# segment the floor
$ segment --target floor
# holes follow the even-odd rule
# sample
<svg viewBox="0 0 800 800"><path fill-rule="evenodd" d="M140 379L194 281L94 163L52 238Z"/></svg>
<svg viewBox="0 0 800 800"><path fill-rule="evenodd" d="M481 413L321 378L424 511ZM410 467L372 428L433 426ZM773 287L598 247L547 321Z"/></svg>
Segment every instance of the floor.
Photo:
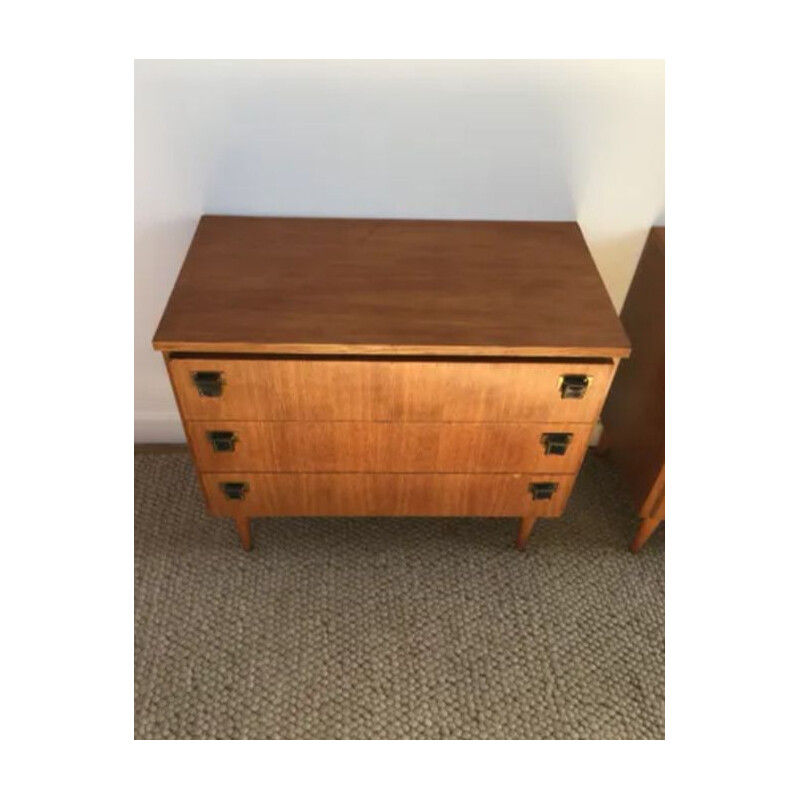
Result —
<svg viewBox="0 0 800 800"><path fill-rule="evenodd" d="M664 534L658 530L637 557L626 550L637 524L632 503L610 462L588 455L567 512L561 519L538 521L526 554L512 548L517 524L513 519L257 519L253 525L253 552L242 551L231 522L207 517L189 456L181 452L135 454L135 737L143 739L397 739L563 739L586 738L660 739L664 737Z"/></svg>

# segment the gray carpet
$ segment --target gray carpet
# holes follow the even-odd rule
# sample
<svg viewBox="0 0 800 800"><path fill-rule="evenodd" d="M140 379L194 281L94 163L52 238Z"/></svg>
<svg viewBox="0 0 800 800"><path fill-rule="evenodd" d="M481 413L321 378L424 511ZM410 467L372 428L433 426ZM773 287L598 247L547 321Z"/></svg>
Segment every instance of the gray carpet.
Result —
<svg viewBox="0 0 800 800"><path fill-rule="evenodd" d="M181 453L135 455L135 738L425 739L664 738L664 535L659 530L637 557L626 551L637 522L632 504L611 464L588 455L565 517L538 522L526 554L513 550L516 521L508 519L258 519L253 524L254 551L242 552L231 522L207 517L189 458Z"/></svg>

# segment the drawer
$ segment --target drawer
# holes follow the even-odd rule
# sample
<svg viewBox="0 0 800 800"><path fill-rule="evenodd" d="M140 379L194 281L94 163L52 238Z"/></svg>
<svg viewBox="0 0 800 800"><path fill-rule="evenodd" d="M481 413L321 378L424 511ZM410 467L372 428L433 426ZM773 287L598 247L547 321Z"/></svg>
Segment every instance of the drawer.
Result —
<svg viewBox="0 0 800 800"><path fill-rule="evenodd" d="M580 468L592 427L584 424L514 423L311 422L231 422L223 425L211 422L187 422L186 426L200 471L213 472L264 472L495 473L535 472L574 473Z"/></svg>
<svg viewBox="0 0 800 800"><path fill-rule="evenodd" d="M212 359L172 358L168 366L184 420L319 421L354 421L489 422L534 421L592 422L598 417L614 368L613 362L563 362L520 360L439 361L367 359ZM584 376L587 386L580 385Z"/></svg>
<svg viewBox="0 0 800 800"><path fill-rule="evenodd" d="M274 473L207 473L201 475L211 513L227 517L256 516L523 516L533 514L540 516L556 516L561 513L574 483L574 475L380 474L339 473L335 474L309 473L282 474ZM552 498L534 500L529 487L533 483L555 485ZM228 495L243 494L239 499Z"/></svg>

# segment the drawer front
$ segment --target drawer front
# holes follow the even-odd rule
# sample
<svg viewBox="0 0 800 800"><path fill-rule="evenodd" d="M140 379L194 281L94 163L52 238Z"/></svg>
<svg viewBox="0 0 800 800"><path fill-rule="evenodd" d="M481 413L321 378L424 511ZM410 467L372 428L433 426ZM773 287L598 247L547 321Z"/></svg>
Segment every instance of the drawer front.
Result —
<svg viewBox="0 0 800 800"><path fill-rule="evenodd" d="M495 422L528 421L593 422L599 414L614 368L612 363L572 363L517 361L415 361L299 359L170 359L169 368L184 420L342 421ZM585 375L588 387L572 387L580 397L562 397L565 375L569 386Z"/></svg>
<svg viewBox="0 0 800 800"><path fill-rule="evenodd" d="M529 515L556 516L561 513L574 483L574 475L470 475L460 474L418 475L380 474L335 474L206 473L201 476L212 513L222 516L521 516ZM556 484L551 498L534 500L529 487L533 482L540 484Z"/></svg>
<svg viewBox="0 0 800 800"><path fill-rule="evenodd" d="M592 426L571 423L421 423L365 422L232 422L223 426L207 422L188 422L186 426L200 470L210 472L314 472L441 473L527 473L531 472L574 473L579 468L587 446Z"/></svg>

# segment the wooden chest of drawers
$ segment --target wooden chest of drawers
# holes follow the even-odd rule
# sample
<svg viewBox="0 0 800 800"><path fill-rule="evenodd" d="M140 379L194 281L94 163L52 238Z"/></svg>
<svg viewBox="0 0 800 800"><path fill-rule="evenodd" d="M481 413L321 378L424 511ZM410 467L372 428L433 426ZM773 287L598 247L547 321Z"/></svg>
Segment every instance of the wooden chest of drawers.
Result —
<svg viewBox="0 0 800 800"><path fill-rule="evenodd" d="M629 354L629 344L575 223L467 222L259 218L203 216L153 341L165 360L210 513L235 519L244 548L250 548L249 519L256 516L392 515L505 516L522 518L516 544L524 548L535 518L562 513L620 358Z"/></svg>

